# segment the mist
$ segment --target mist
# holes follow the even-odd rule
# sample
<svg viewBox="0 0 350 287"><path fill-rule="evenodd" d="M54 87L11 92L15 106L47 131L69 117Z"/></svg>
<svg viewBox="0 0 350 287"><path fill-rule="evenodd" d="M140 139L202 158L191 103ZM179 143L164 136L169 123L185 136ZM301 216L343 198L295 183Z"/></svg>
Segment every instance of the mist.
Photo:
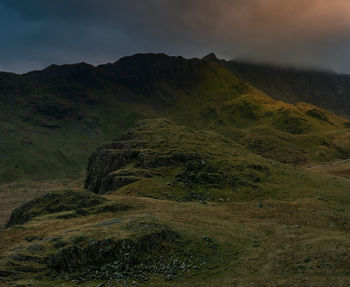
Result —
<svg viewBox="0 0 350 287"><path fill-rule="evenodd" d="M23 0L14 1L2 0L0 4L0 30L2 37L2 44L0 48L0 70L20 73L35 69L40 69L53 63L59 64L85 61L94 64L112 62L123 56L143 52L162 52L172 55L182 55L186 57L201 57L210 52L215 52L219 57L227 59L237 59L303 67L319 67L350 74L350 60L348 56L350 45L350 2L346 0L224 0L215 1L205 0L145 0L141 1L133 0L126 1L104 0L63 0L57 1L33 0L29 1Z"/></svg>

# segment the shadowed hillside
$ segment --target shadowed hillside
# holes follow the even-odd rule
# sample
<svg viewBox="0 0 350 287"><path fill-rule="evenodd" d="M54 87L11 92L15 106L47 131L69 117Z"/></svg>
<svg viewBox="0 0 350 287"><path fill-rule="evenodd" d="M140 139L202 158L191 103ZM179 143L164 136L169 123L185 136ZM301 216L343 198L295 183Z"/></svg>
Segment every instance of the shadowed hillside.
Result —
<svg viewBox="0 0 350 287"><path fill-rule="evenodd" d="M288 68L261 64L257 64L240 61L232 61L218 60L214 54L210 54L204 59L216 62L229 70L236 76L268 94L275 99L290 103L305 102L318 106L331 111L343 117L350 118L350 76L327 71L310 70L304 69Z"/></svg>
<svg viewBox="0 0 350 287"><path fill-rule="evenodd" d="M43 70L20 75L5 73L0 73L0 182L7 182L22 178L52 178L83 175L88 156L100 144L111 139L117 134L141 119L163 117L171 119L193 128L216 130L261 155L285 162L302 163L333 158L345 158L349 153L349 147L338 139L337 132L342 130L341 134L347 134L348 122L327 111L305 104L290 105L275 101L259 91L238 79L225 69L214 63L202 60L168 56L163 54L141 54L123 58L114 63L96 67L83 63L73 65L51 66ZM322 144L322 153L315 152L315 145L304 145L309 137L316 138L318 133L332 133ZM252 129L271 129L270 138ZM290 154L290 147L284 144L286 137L289 144L296 147L298 151ZM267 151L259 147L259 142L273 145Z"/></svg>

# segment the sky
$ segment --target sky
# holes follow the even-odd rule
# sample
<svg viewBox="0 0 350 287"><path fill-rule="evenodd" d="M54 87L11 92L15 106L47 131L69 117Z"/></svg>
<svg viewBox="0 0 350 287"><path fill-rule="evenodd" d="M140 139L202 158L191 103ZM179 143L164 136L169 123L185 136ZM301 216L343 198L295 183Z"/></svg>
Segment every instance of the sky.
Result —
<svg viewBox="0 0 350 287"><path fill-rule="evenodd" d="M201 57L213 51L221 58L230 59L242 59L252 61L304 67L318 67L344 73L350 73L350 0L0 0L0 70L21 73L36 69L41 69L51 64L60 64L82 62L97 64L116 61L120 57L137 53L160 52L188 57Z"/></svg>

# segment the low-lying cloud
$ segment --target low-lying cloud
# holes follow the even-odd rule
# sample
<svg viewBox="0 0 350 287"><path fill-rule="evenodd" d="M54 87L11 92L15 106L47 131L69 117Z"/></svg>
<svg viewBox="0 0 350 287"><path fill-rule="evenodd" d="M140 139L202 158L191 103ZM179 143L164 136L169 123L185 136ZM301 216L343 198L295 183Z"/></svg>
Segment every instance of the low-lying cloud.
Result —
<svg viewBox="0 0 350 287"><path fill-rule="evenodd" d="M37 0L0 0L0 30L2 37L2 44L0 48L0 69L21 72L43 67L53 63L68 63L85 61L96 64L115 60L122 56L140 52L163 52L174 55L183 55L189 57L199 57L212 51L225 58L241 58L256 61L299 66L312 66L329 68L337 71L350 73L350 60L348 53L350 46L350 1L346 0L204 0L64 0L57 1Z"/></svg>

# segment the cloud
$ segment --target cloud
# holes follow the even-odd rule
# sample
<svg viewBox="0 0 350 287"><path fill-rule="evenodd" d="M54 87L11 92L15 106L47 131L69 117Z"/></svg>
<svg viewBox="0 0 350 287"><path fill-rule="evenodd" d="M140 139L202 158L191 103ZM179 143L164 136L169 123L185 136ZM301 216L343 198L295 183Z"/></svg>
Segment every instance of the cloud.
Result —
<svg viewBox="0 0 350 287"><path fill-rule="evenodd" d="M174 55L183 55L188 57L201 56L208 52L213 51L224 58L243 58L259 61L294 65L326 67L350 73L350 61L347 56L350 45L350 2L346 0L204 0L64 0L57 1L37 0L0 0L0 30L4 44L0 46L0 69L23 72L34 68L41 68L52 63L64 63L84 61L96 64L109 61L113 61L122 56L140 52L164 52Z"/></svg>

